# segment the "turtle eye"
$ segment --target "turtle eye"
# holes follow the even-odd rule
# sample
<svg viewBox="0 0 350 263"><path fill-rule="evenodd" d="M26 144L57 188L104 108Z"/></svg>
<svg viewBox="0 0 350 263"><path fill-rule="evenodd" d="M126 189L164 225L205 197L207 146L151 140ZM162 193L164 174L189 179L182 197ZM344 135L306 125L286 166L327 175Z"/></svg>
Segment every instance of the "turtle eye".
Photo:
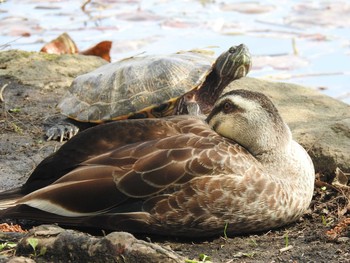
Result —
<svg viewBox="0 0 350 263"><path fill-rule="evenodd" d="M232 112L235 108L235 105L228 101L226 101L225 103L224 101L222 108L223 112L227 114L228 113Z"/></svg>

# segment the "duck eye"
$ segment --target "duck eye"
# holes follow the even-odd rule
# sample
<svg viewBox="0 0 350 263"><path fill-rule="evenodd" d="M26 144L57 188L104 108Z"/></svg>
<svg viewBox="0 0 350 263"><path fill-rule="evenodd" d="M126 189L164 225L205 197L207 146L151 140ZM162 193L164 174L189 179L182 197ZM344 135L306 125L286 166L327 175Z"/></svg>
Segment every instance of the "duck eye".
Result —
<svg viewBox="0 0 350 263"><path fill-rule="evenodd" d="M233 108L234 110L234 106L233 104L229 102L225 102L223 105L223 109L224 113L227 113L232 112Z"/></svg>

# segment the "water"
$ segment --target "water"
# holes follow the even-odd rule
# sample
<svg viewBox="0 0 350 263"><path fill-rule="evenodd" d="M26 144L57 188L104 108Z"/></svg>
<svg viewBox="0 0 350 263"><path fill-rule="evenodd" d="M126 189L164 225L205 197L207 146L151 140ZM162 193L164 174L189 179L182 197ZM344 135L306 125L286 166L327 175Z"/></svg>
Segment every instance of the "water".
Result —
<svg viewBox="0 0 350 263"><path fill-rule="evenodd" d="M346 1L278 1L263 1L251 2L245 1L175 0L150 0L146 1L136 0L108 0L92 1L86 4L85 13L81 8L83 1L12 0L0 3L0 44L3 50L12 48L35 51L40 50L44 43L48 42L64 32L68 32L81 51L105 39L113 41L111 55L113 61L142 53L150 54L167 53L197 48L210 48L217 54L226 50L229 46L244 43L248 46L253 56L253 69L248 76L271 80L301 84L319 90L324 93L350 104L350 59L350 4Z"/></svg>

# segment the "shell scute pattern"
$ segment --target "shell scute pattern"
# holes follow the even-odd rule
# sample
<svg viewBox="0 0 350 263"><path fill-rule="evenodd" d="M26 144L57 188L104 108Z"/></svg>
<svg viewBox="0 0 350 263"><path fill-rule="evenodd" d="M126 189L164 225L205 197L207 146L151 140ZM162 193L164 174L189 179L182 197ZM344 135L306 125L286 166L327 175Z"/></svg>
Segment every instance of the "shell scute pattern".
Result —
<svg viewBox="0 0 350 263"><path fill-rule="evenodd" d="M70 89L60 102L59 107L64 115L80 121L99 122L116 118L116 117L138 111L149 106L160 104L160 101L167 101L172 98L177 97L183 94L196 86L210 68L213 58L192 52L177 53L167 56L160 56L136 57L105 65L94 71L77 77L73 82Z"/></svg>

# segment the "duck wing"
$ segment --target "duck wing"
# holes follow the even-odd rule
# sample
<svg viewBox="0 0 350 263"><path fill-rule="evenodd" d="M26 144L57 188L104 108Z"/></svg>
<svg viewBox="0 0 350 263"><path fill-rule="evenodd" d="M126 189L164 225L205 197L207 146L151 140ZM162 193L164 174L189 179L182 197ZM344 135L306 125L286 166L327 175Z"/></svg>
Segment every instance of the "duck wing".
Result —
<svg viewBox="0 0 350 263"><path fill-rule="evenodd" d="M125 202L129 205L134 202L139 203L164 192L170 193L175 191L183 185L196 177L216 174L225 172L225 161L228 155L223 151L218 151L222 143L212 138L208 138L187 134L161 139L130 144L96 156L85 161L53 183L29 194L20 199L17 203L28 205L44 211L65 216L88 216L100 214L112 210L116 212L125 212ZM136 212L133 204L128 212ZM207 156L213 157L210 161Z"/></svg>
<svg viewBox="0 0 350 263"><path fill-rule="evenodd" d="M135 120L121 121L104 124L86 130L73 137L70 141L66 143L56 152L42 161L33 172L27 181L19 190L22 195L29 193L52 183L78 166L82 162L89 158L99 155L126 144L135 143L158 138L171 136L180 132L177 123L169 123L164 120L144 119L146 120Z"/></svg>
<svg viewBox="0 0 350 263"><path fill-rule="evenodd" d="M256 161L241 147L216 134L201 119L177 117L166 120L146 120L122 123L118 122L104 126L98 126L78 135L65 144L64 151L72 150L75 154L57 152L61 156L70 157L80 161L73 162L68 166L60 166L63 161L54 156L50 158L51 166L61 171L62 176L54 182L21 198L14 207L4 211L1 217L17 217L49 222L55 222L70 225L79 225L98 226L95 218L99 222L113 218L114 222L112 228L116 228L116 223L121 220L127 224L133 220L146 222L150 220L150 211L154 208L159 206L156 200L182 192L182 196L194 193L183 189L190 189L191 182L196 178L209 178L232 173L243 174L252 164L256 165ZM85 143L83 149L78 150L73 147L77 142L76 138ZM135 132L139 132L138 138L134 138ZM120 137L119 130L125 137ZM95 147L89 145L90 140ZM239 162L235 164L237 157ZM124 226L119 224L118 228ZM50 169L45 172L50 173Z"/></svg>

